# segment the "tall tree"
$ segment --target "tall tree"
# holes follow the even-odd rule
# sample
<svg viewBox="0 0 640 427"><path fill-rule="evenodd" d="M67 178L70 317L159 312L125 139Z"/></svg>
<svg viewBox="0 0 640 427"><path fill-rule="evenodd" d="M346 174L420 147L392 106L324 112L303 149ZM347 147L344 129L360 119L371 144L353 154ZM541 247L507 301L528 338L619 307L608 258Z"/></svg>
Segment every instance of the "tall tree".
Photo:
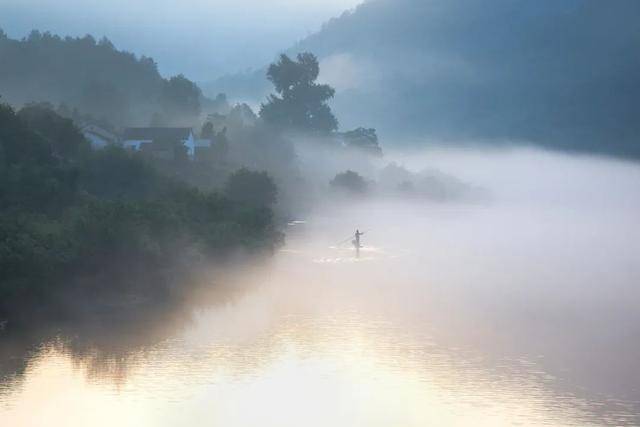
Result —
<svg viewBox="0 0 640 427"><path fill-rule="evenodd" d="M208 121L203 124L200 135L201 138L210 139L212 139L215 135L214 127L211 121Z"/></svg>
<svg viewBox="0 0 640 427"><path fill-rule="evenodd" d="M283 53L278 61L270 66L267 73L267 77L273 84L278 95L270 95L267 103L261 105L260 115L266 122L278 127L323 134L327 134L337 130L338 122L327 103L335 95L335 91L331 86L316 83L320 70L317 58L312 53L302 53L297 56L297 60L293 60Z"/></svg>

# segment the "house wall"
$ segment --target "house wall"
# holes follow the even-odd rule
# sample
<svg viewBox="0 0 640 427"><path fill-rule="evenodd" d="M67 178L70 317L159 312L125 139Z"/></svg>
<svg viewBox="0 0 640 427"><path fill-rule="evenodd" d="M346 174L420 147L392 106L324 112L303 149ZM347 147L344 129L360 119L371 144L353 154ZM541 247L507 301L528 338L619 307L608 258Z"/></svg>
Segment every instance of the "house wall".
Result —
<svg viewBox="0 0 640 427"><path fill-rule="evenodd" d="M139 151L148 144L149 150L154 150L151 147L154 141L148 140L123 140L123 146L128 149ZM188 137L180 142L186 147L189 158L193 160L195 156L196 141L192 131L190 132ZM166 156L162 155L160 157L164 158Z"/></svg>
<svg viewBox="0 0 640 427"><path fill-rule="evenodd" d="M187 153L190 159L194 159L195 155L195 151L196 143L194 136L192 132L190 132L188 137L187 139L183 141L183 143L187 149Z"/></svg>

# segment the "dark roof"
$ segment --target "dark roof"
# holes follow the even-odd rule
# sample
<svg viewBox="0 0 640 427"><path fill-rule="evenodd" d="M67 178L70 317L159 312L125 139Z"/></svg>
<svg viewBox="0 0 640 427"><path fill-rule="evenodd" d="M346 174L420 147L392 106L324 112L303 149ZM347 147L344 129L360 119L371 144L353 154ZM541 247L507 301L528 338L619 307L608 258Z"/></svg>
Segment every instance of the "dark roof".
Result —
<svg viewBox="0 0 640 427"><path fill-rule="evenodd" d="M161 140L183 140L187 139L192 130L191 128L175 128L153 127L146 128L128 128L124 130L123 136L123 140L146 140L150 141Z"/></svg>

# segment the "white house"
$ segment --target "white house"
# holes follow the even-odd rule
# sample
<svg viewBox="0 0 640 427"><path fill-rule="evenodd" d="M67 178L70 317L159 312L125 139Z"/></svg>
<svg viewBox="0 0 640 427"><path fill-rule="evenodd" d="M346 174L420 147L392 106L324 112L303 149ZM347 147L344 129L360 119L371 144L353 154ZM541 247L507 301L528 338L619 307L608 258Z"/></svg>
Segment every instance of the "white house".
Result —
<svg viewBox="0 0 640 427"><path fill-rule="evenodd" d="M139 151L146 144L173 142L180 143L184 145L190 158L193 158L195 154L196 141L193 132L191 128L174 128L151 127L147 128L126 128L123 135L123 146L129 149Z"/></svg>
<svg viewBox="0 0 640 427"><path fill-rule="evenodd" d="M203 148L207 149L212 147L212 140L208 139L194 139L193 141L193 145L189 145L187 144L188 153L192 159L196 157L196 152Z"/></svg>

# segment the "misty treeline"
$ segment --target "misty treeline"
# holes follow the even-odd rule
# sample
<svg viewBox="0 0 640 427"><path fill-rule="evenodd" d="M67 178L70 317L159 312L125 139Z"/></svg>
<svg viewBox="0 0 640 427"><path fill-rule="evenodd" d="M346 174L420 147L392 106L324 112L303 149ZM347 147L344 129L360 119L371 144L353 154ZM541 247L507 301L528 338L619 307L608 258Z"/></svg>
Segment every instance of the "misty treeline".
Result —
<svg viewBox="0 0 640 427"><path fill-rule="evenodd" d="M266 79L272 83L274 91L260 106L257 115L247 104L239 104L206 116L200 133L202 137L212 136L218 144L222 138L225 149L217 151L223 156L214 156L213 168L209 168L209 184L216 182L216 172L224 174L241 167L267 171L274 179L279 189L279 208L289 212L309 207L312 189L329 187L329 179L314 175L314 169L332 170L334 159L345 158L359 166L382 158L382 149L375 129L361 127L345 132L339 132L339 119L334 114L329 104L335 93L333 87L318 82L320 65L315 55L305 52L293 58L283 54L271 65L266 73ZM323 154L316 156L311 163L302 161L301 157L306 151L324 150ZM228 103L221 94L217 99L222 106L221 98Z"/></svg>
<svg viewBox="0 0 640 427"><path fill-rule="evenodd" d="M257 114L246 104L230 105L225 94L220 94L214 98L206 98L198 85L180 74L166 79L161 76L153 59L118 50L106 37L97 41L90 35L78 38L60 36L35 30L22 40L10 39L0 28L0 94L5 102L15 106L44 101L53 104L60 115L71 118L78 124L94 123L114 132L126 127L145 127L184 126L202 129L202 137L212 137L225 128L236 128L239 140L246 140L248 135L237 128L255 124L259 118L275 128L319 133L325 136L338 130L338 122L327 103L336 94L333 88L316 82L320 70L317 58L309 53L300 53L295 60L283 55L268 69L267 78L275 87L277 95L271 95ZM376 153L381 152L374 128L359 128L352 131L333 135L341 142ZM264 129L258 130L265 133L265 139L274 138ZM242 158L247 152L237 155Z"/></svg>
<svg viewBox="0 0 640 427"><path fill-rule="evenodd" d="M116 145L94 151L70 119L62 117L46 106L34 104L25 107L17 113L8 105L0 105L0 316L7 316L27 301L46 301L74 281L69 278L107 276L109 280L83 282L83 292L89 292L90 282L101 286L90 291L98 294L118 289L118 277L127 279L127 294L136 294L136 274L155 275L166 270L187 271L197 267L210 258L228 254L236 249L253 250L271 250L283 239L275 226L271 206L275 200L276 187L267 175L244 170L232 175L222 193L205 192L161 171L140 153L130 152ZM253 190L261 197L266 188L270 198L254 199L249 192Z"/></svg>
<svg viewBox="0 0 640 427"><path fill-rule="evenodd" d="M311 50L323 63L334 64L333 78L338 81L344 76L358 76L345 79L331 106L346 125L356 125L364 120L373 120L381 135L420 145L441 141L447 145L473 143L488 146L506 144L532 144L555 149L607 154L638 159L640 155L640 103L640 59L632 54L640 43L640 30L636 20L640 13L640 1L565 0L561 1L495 0L489 2L470 0L369 0L325 24L321 30L309 36L288 50L291 55ZM206 90L240 94L246 99L261 97L266 89L262 70L223 77L204 86Z"/></svg>
<svg viewBox="0 0 640 427"><path fill-rule="evenodd" d="M183 153L178 153L182 162L162 165L164 170L204 190L219 188L234 170L243 167L253 170L267 170L281 189L280 205L291 205L305 178L297 162L291 131L298 133L297 137L313 137L320 143L340 149L347 147L376 156L382 153L375 129L362 127L346 132L338 132L338 120L327 105L335 93L334 88L317 83L319 65L315 55L304 53L292 59L283 54L261 78L274 84L276 90L256 112L247 104L232 105L224 93L208 99L195 83L180 75L165 79L159 74L157 66L152 59L116 49L107 38L97 41L90 35L79 38L65 37L34 31L23 40L13 40L0 30L0 97L15 108L34 102L48 102L59 115L72 119L77 126L96 125L117 135L127 127L188 127L193 129L197 137L214 141L212 149L197 162L188 164Z"/></svg>
<svg viewBox="0 0 640 427"><path fill-rule="evenodd" d="M0 30L0 56L2 63L0 70L0 91L5 101L13 105L21 105L32 102L48 101L58 106L62 115L83 114L114 128L136 125L147 126L152 123L157 126L189 125L197 121L203 108L216 101L205 99L197 85L181 75L166 79L161 76L153 59L143 56L139 58L131 53L117 50L106 37L97 41L89 35L80 38L62 37L45 32L33 31L23 40L13 40Z"/></svg>
<svg viewBox="0 0 640 427"><path fill-rule="evenodd" d="M366 177L355 171L350 169L336 174L330 182L330 187L336 195L350 198L377 197L385 197L400 198L405 200L418 199L440 202L462 201L469 202L483 202L491 198L489 193L483 188L472 185L455 177L435 169L428 168L418 172L414 172L394 162L390 162L376 171L373 178Z"/></svg>

